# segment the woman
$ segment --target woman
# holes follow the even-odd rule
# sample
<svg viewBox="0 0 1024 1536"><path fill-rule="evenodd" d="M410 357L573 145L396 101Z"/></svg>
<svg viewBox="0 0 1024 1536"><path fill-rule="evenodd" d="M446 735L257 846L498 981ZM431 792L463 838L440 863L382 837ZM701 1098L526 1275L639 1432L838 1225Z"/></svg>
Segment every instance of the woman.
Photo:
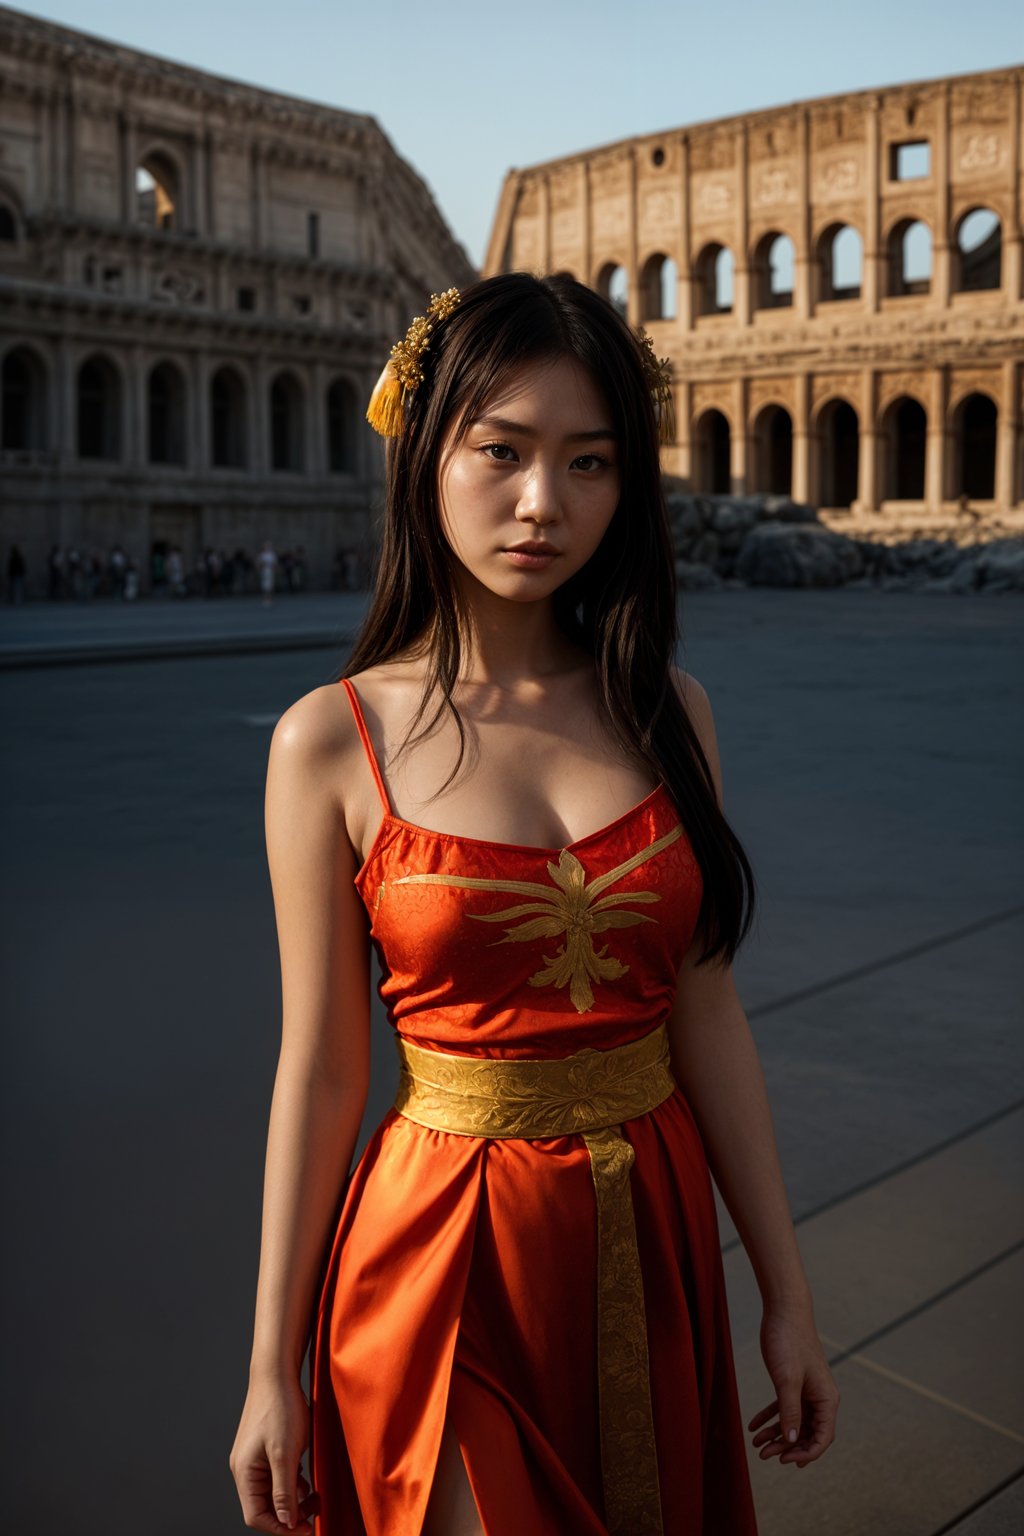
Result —
<svg viewBox="0 0 1024 1536"><path fill-rule="evenodd" d="M753 871L725 816L714 724L706 690L672 664L678 640L673 560L659 478L659 414L667 409L664 368L609 304L574 280L511 273L436 297L393 351L367 414L389 439L383 539L371 608L343 678L298 700L276 725L267 776L267 838L283 968L283 1042L270 1122L262 1251L250 1385L230 1461L249 1528L337 1536L698 1536L748 1536L756 1527L735 1379L710 1166L749 1255L763 1296L762 1353L777 1395L748 1422L761 1458L806 1466L831 1444L839 1396L821 1349L780 1172L760 1063L732 981L731 961L753 918ZM382 965L379 987L400 1058L399 1093L348 1178L369 1078L369 934ZM300 1386L301 1361L311 1340L311 1407ZM313 1490L298 1468L308 1444Z"/></svg>

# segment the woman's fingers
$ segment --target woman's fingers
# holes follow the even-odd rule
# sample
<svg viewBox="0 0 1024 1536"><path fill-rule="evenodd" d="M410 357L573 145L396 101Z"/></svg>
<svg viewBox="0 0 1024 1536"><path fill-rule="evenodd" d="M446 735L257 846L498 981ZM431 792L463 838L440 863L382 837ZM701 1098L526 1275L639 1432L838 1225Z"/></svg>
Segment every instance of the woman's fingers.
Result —
<svg viewBox="0 0 1024 1536"><path fill-rule="evenodd" d="M818 1458L834 1440L839 1397L829 1395L810 1404L806 1433L802 1425L799 1439L794 1445L785 1447L779 1459L783 1461L795 1460L799 1466Z"/></svg>

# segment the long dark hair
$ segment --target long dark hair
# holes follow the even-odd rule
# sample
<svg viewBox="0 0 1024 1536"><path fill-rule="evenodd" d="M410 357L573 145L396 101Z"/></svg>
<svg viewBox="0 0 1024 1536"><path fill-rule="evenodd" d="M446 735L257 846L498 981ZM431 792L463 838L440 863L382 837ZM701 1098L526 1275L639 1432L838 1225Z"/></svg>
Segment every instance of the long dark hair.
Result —
<svg viewBox="0 0 1024 1536"><path fill-rule="evenodd" d="M591 559L553 593L553 614L563 634L593 654L602 702L617 740L646 761L671 794L701 870L704 891L698 920L703 942L702 963L720 954L731 962L753 919L757 885L748 858L720 809L707 760L670 672L680 640L674 558L661 481L656 411L637 338L612 304L572 278L515 272L481 280L464 290L453 313L436 323L422 361L424 380L406 400L401 435L387 440L383 521L369 609L341 679L420 647L428 662L417 722L436 688L442 695L427 730L447 706L455 716L460 738L460 754L447 783L456 775L464 757L466 731L451 693L458 679L466 616L454 570L456 557L443 533L437 487L439 448L451 423L456 425L452 448L463 440L470 421L517 367L567 357L586 367L608 401L618 442L621 496L613 517Z"/></svg>

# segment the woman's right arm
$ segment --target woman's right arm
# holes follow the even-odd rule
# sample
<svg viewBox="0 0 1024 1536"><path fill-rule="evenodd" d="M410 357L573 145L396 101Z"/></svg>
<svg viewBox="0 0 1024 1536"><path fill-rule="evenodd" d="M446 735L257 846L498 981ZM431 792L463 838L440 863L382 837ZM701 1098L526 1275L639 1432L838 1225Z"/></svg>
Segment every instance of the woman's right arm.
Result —
<svg viewBox="0 0 1024 1536"><path fill-rule="evenodd" d="M229 1460L248 1528L269 1532L306 1532L317 1504L298 1468L309 1439L309 1409L299 1381L318 1280L333 1217L349 1171L364 1112L369 1083L370 960L365 911L353 883L358 864L347 831L338 787L360 744L339 706L336 685L326 685L299 699L278 721L270 747L265 798L266 841L275 909L282 979L282 1040L270 1111L265 1169L261 1247L248 1392Z"/></svg>

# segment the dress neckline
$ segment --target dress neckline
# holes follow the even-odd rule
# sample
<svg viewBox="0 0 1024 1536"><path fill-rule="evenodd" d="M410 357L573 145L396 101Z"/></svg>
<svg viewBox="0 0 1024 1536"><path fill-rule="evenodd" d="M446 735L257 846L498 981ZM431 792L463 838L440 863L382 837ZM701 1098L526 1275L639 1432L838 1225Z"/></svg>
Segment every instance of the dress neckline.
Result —
<svg viewBox="0 0 1024 1536"><path fill-rule="evenodd" d="M387 840L385 834L392 828L399 828L423 837L539 857L549 857L576 850L612 832L646 809L667 788L662 781L657 786L633 806L603 826L566 844L555 846L525 844L488 839L423 827L396 815L389 810L384 812L366 858L354 878L354 883L358 885L364 878L375 859L382 851Z"/></svg>
<svg viewBox="0 0 1024 1536"><path fill-rule="evenodd" d="M555 846L526 844L489 839L428 828L399 816L393 812L363 713L359 697L350 679L346 677L341 679L352 706L358 729L378 790L382 806L382 817L366 857L354 878L354 883L358 885L385 844L386 834L390 828L400 828L419 836L507 852L549 857L580 848L614 831L647 808L663 791L668 792L662 780L639 801L609 822L589 833L566 844Z"/></svg>

